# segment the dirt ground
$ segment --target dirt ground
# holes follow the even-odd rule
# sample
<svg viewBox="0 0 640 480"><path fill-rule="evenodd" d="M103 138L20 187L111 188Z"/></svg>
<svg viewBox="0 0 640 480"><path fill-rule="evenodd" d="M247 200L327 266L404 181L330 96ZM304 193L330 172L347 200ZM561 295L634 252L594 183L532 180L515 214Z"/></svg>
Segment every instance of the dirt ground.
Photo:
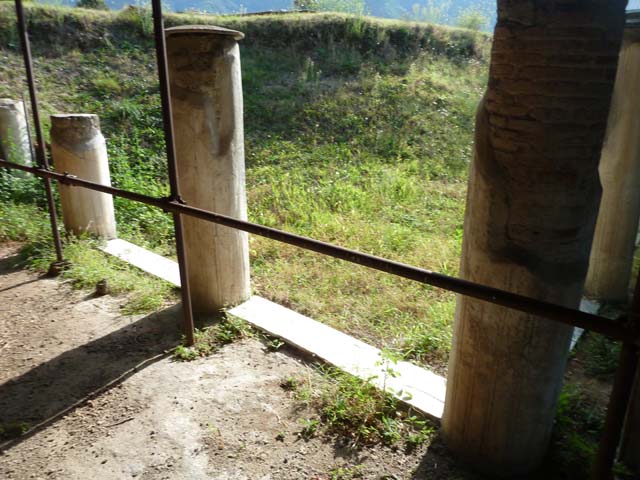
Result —
<svg viewBox="0 0 640 480"><path fill-rule="evenodd" d="M0 444L0 478L5 479L321 479L344 478L390 479L469 479L473 476L455 468L438 443L411 453L384 447L348 449L340 439L323 436L306 441L299 437L303 420L313 415L279 386L283 378L318 375L292 352L267 352L260 340L250 339L228 345L211 357L185 363L173 361L166 351L178 343L176 306L147 316L121 316L119 299L108 296L95 298L92 294L75 290L60 280L44 278L16 267L17 245L0 245L0 425L5 428L22 424L30 429L26 434Z"/></svg>

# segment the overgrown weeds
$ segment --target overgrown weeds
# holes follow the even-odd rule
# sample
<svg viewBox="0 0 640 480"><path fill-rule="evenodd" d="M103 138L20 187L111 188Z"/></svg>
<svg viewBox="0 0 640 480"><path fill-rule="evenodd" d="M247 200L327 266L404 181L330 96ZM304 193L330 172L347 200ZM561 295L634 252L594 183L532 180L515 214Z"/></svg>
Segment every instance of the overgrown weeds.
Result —
<svg viewBox="0 0 640 480"><path fill-rule="evenodd" d="M620 342L614 341L600 334L590 332L581 347L585 350L584 360L586 373L590 376L600 378L611 378L618 366L620 350L621 349Z"/></svg>
<svg viewBox="0 0 640 480"><path fill-rule="evenodd" d="M378 443L393 445L404 444L405 448L412 449L430 441L435 432L433 425L428 421L406 409L400 407L399 402L390 392L378 389L371 383L330 367L321 367L321 375L315 384L311 379L286 378L281 383L282 388L293 393L296 398L314 409L318 413L316 418L304 419L300 433L301 437L307 439L322 433L336 434L346 439L351 446L360 446Z"/></svg>

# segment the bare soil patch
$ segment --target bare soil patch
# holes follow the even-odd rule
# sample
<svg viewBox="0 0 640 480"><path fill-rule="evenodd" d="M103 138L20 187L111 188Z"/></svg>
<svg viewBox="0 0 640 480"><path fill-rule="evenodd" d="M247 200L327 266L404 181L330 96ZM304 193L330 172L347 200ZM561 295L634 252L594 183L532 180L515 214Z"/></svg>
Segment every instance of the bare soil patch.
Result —
<svg viewBox="0 0 640 480"><path fill-rule="evenodd" d="M302 421L315 415L280 386L285 377L316 378L317 373L292 351L268 352L260 341L252 338L228 345L213 356L186 363L173 361L167 350L179 343L176 306L145 316L125 316L120 314L120 299L108 296L98 298L55 279L48 279L15 267L18 245L0 245L0 424L6 427L30 429L25 435L3 439L0 457L0 478L11 480L39 478L54 479L316 479L349 478L392 479L469 479L475 477L454 466L439 442L409 452L381 446L352 449L339 438L321 436L307 440L301 439Z"/></svg>

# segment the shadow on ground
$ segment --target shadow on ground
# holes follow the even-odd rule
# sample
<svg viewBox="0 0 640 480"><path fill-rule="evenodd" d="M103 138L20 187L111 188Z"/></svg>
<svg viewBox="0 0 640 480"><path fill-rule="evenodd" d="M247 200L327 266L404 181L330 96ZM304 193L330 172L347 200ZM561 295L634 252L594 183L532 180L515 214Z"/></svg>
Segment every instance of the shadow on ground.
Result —
<svg viewBox="0 0 640 480"><path fill-rule="evenodd" d="M0 276L19 271L21 267L22 256L18 254L14 255L8 256L0 259ZM7 288L3 289L6 290Z"/></svg>
<svg viewBox="0 0 640 480"><path fill-rule="evenodd" d="M60 355L38 365L21 375L13 378L0 386L0 425L27 425L32 428L26 434L14 439L0 438L6 443L0 444L0 451L9 448L56 421L87 400L120 383L134 373L157 361L170 355L169 350L176 346L180 340L179 328L180 310L179 305L149 315L97 339L67 351ZM16 255L0 260L0 275L5 275L19 269ZM40 280L36 279L4 287L3 291Z"/></svg>

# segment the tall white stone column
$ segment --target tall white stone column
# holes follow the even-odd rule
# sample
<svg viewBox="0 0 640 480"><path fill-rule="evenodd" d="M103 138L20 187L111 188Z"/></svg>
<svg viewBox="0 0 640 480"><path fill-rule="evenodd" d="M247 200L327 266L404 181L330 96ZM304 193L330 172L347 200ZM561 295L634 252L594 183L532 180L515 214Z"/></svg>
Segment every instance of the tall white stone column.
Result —
<svg viewBox="0 0 640 480"><path fill-rule="evenodd" d="M0 98L0 157L13 162L25 165L31 165L31 153L26 116L23 102L20 100L15 100L7 98Z"/></svg>
<svg viewBox="0 0 640 480"><path fill-rule="evenodd" d="M640 215L640 31L628 29L621 49L615 85L599 169L603 192L591 253L589 270L584 291L588 296L605 301L627 301L629 294L629 287L635 243Z"/></svg>
<svg viewBox="0 0 640 480"><path fill-rule="evenodd" d="M212 211L243 220L247 219L245 177L242 88L238 40L244 38L242 33L218 27L201 26L167 28L167 49L179 183L182 196L188 205ZM194 312L213 313L224 307L237 304L250 297L248 233L185 216L184 221L184 233L188 268Z"/></svg>
<svg viewBox="0 0 640 480"><path fill-rule="evenodd" d="M105 185L111 185L105 138L101 134L98 116L90 114L51 115L51 144L53 164L58 172L66 172L77 177ZM60 185L59 189L64 223L66 230L78 234L89 233L107 239L116 238L116 225L112 195L74 186Z"/></svg>

